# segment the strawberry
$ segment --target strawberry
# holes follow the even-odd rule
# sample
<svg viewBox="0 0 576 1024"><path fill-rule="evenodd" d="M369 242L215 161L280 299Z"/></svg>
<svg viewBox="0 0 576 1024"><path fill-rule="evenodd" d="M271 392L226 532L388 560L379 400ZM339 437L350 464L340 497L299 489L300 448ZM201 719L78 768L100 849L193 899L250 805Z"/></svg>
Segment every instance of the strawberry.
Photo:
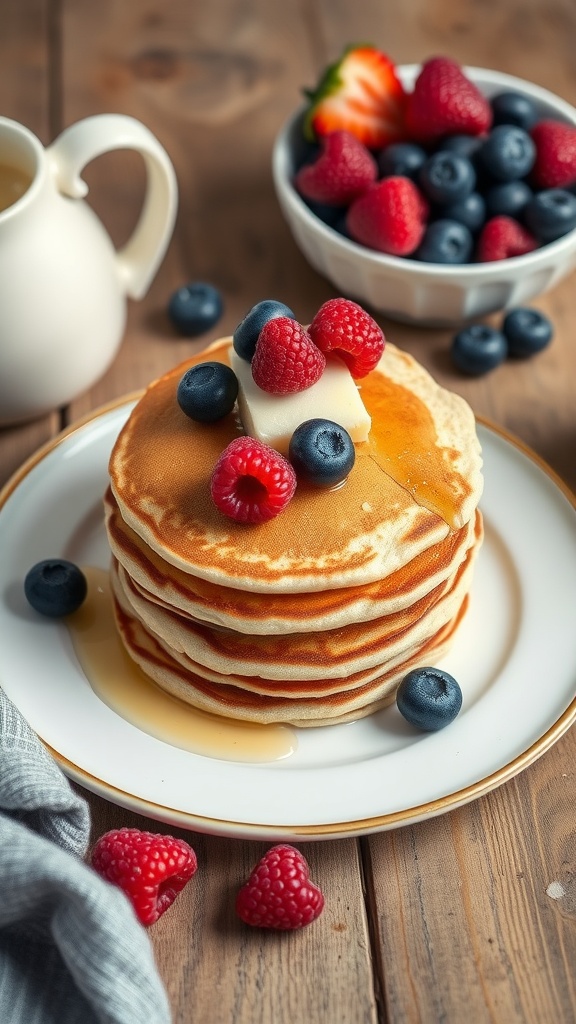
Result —
<svg viewBox="0 0 576 1024"><path fill-rule="evenodd" d="M480 262L491 262L525 254L532 251L538 247L538 241L516 220L510 216L500 215L492 218L486 222L478 238L476 258Z"/></svg>
<svg viewBox="0 0 576 1024"><path fill-rule="evenodd" d="M197 869L197 860L194 851L185 841L168 835L152 833L125 827L118 830L109 831L100 837L94 847L91 858L92 866L103 878L121 888L130 900L140 922L146 926L153 924L172 904L177 895L184 887Z"/></svg>
<svg viewBox="0 0 576 1024"><path fill-rule="evenodd" d="M295 187L306 199L330 205L346 205L374 183L377 177L377 163L367 147L354 135L348 131L342 130L332 132L321 139L321 153L315 161L302 167L295 177Z"/></svg>
<svg viewBox="0 0 576 1024"><path fill-rule="evenodd" d="M251 926L284 930L294 930L309 924L319 916L324 906L324 897L319 888L310 881L308 863L301 853L293 846L286 844L270 848L256 866L244 886L237 892L236 911L243 921Z"/></svg>
<svg viewBox="0 0 576 1024"><path fill-rule="evenodd" d="M543 188L562 188L576 182L576 127L561 122L550 120L542 120L536 124L532 130L531 135L536 147L536 158L532 173L532 177L537 185Z"/></svg>
<svg viewBox="0 0 576 1024"><path fill-rule="evenodd" d="M312 141L317 140L331 132L343 129L351 132L370 149L378 149L404 136L403 122L405 101L404 89L396 73L395 65L385 54L370 46L352 46L345 50L339 60L326 69L317 87L313 90L305 91L311 104L306 114L304 129L306 137Z"/></svg>
<svg viewBox="0 0 576 1024"><path fill-rule="evenodd" d="M424 234L428 211L428 204L414 183L408 178L401 176L393 176L381 180L355 200L349 208L346 217L346 225L352 239L378 251L398 256L410 255L416 250Z"/></svg>
<svg viewBox="0 0 576 1024"><path fill-rule="evenodd" d="M280 453L256 439L248 436L241 436L234 439L223 451L214 468L210 486L212 498L218 510L230 518L243 523L262 523L274 517L284 509L293 496L296 486L296 475L292 466Z"/></svg>
<svg viewBox="0 0 576 1024"><path fill-rule="evenodd" d="M385 339L382 330L373 318L361 307L353 301L342 298L335 298L324 303L317 312L309 328L310 336L318 347L325 353L332 352L341 357L348 366L353 377L357 379L366 376L377 365L385 347Z"/></svg>
<svg viewBox="0 0 576 1024"><path fill-rule="evenodd" d="M288 317L279 317L267 322L260 332L251 366L253 379L259 387L271 394L290 394L305 390L314 384L320 377L325 367L325 357L313 343L308 333L298 322Z"/></svg>
<svg viewBox="0 0 576 1024"><path fill-rule="evenodd" d="M474 83L469 80L458 63L446 57L436 57L425 62L416 80L413 92L408 97L406 113L406 126L409 137L419 141L431 141L449 134L461 134L478 135L488 132L492 123L492 110L489 102Z"/></svg>

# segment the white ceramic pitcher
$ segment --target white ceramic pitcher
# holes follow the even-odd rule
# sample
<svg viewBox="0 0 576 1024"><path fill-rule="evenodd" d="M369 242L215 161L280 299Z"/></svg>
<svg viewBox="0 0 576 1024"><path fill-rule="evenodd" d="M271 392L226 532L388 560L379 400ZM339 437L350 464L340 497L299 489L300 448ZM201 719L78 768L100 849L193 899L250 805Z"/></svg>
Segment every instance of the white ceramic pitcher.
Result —
<svg viewBox="0 0 576 1024"><path fill-rule="evenodd" d="M0 118L0 361L0 426L34 418L68 401L92 385L111 364L124 334L127 296L138 300L145 294L164 255L173 230L177 206L177 187L174 169L163 147L143 124L128 115L104 114L86 118L67 129L46 150L29 130L13 120ZM105 228L84 199L88 188L80 176L85 164L106 151L129 148L138 151L144 159L147 175L146 193L139 220L129 241L117 252ZM20 197L12 201L5 187L13 169L18 174Z"/></svg>

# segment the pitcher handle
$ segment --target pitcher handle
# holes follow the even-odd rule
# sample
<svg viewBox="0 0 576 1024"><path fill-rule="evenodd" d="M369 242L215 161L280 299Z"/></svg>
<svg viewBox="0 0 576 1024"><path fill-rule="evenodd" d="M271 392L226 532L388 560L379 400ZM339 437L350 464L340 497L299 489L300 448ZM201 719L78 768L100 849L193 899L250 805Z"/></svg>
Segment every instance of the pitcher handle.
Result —
<svg viewBox="0 0 576 1024"><path fill-rule="evenodd" d="M146 192L140 217L130 238L117 253L118 272L126 294L135 299L141 299L146 293L165 253L172 234L176 215L178 193L175 172L167 153L149 129L136 119L123 114L101 114L85 118L64 130L46 151L59 189L64 194L74 198L84 198L89 188L81 177L81 172L87 163L99 155L117 149L133 149L141 154L145 163L147 175Z"/></svg>

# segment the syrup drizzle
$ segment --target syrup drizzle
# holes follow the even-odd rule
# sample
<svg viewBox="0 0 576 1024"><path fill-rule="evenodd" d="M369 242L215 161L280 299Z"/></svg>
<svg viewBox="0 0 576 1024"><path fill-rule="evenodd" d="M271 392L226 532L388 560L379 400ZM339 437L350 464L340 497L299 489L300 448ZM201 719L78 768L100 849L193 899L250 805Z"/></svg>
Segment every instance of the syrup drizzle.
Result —
<svg viewBox="0 0 576 1024"><path fill-rule="evenodd" d="M102 701L123 718L143 731L172 745L204 756L247 763L263 763L283 759L291 755L298 745L294 729L281 725L262 725L240 722L196 709L161 689L131 660L119 638L114 620L110 587L107 571L91 567L82 567L88 583L88 593L83 605L65 620L79 662L93 690Z"/></svg>

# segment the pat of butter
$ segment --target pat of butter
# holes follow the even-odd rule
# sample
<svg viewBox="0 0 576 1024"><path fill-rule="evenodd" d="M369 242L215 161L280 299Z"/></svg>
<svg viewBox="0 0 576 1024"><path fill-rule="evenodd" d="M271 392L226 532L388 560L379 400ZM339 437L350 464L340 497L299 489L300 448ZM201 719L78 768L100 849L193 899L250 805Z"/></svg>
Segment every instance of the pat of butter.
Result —
<svg viewBox="0 0 576 1024"><path fill-rule="evenodd" d="M291 436L298 425L311 418L325 418L337 423L346 429L355 443L367 441L371 425L371 419L362 401L358 388L347 367L337 358L328 358L324 372L315 384L303 391L288 395L272 395L261 389L253 379L250 364L242 358L231 348L229 355L232 368L239 381L238 406L243 427L247 434L258 439L284 454L288 452Z"/></svg>

